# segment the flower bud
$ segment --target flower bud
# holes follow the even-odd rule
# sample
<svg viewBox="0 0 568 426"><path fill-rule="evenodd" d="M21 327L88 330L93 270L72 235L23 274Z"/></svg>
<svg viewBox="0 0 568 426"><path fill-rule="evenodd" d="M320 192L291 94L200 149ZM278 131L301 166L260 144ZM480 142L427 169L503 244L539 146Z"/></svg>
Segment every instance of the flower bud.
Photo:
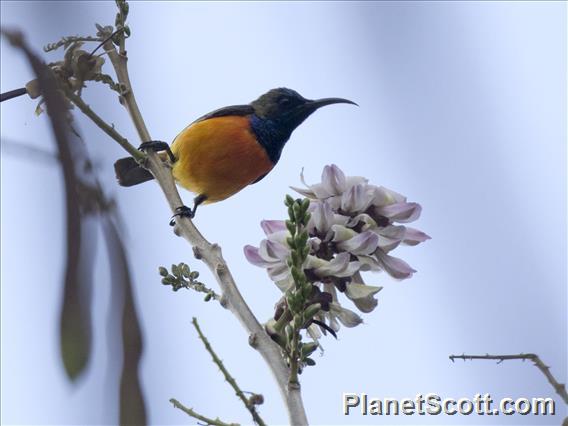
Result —
<svg viewBox="0 0 568 426"><path fill-rule="evenodd" d="M318 302L307 307L304 312L304 318L306 321L310 320L321 310L321 306Z"/></svg>
<svg viewBox="0 0 568 426"><path fill-rule="evenodd" d="M302 358L306 358L309 356L318 348L319 344L315 342L310 342L302 345L301 352L301 354Z"/></svg>

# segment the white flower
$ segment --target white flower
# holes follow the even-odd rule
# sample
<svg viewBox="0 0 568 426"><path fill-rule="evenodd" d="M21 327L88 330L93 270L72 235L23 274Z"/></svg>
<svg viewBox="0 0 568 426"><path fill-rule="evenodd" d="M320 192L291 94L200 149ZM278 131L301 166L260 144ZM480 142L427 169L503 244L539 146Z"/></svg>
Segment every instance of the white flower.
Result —
<svg viewBox="0 0 568 426"><path fill-rule="evenodd" d="M337 332L340 323L347 327L352 327L361 323L362 319L355 313L341 306L337 294L344 293L361 312L370 313L377 305L376 295L383 287L362 284L360 271L384 271L395 279L409 279L416 271L403 260L389 254L401 244L414 246L431 238L424 232L402 225L417 220L421 213L421 206L414 202L408 202L405 196L386 187L369 184L367 179L357 176L347 176L334 164L323 167L321 182L310 185L306 184L302 171L301 180L306 188L291 188L310 199L310 219L307 225L309 254L303 267L308 279L317 289L318 294L326 293L332 302L326 304L327 311L319 313L318 319ZM289 235L285 222L272 220L260 223L267 237L257 247L245 246L245 255L250 262L267 270L271 278L283 292L294 284L287 265L290 250L286 242Z"/></svg>

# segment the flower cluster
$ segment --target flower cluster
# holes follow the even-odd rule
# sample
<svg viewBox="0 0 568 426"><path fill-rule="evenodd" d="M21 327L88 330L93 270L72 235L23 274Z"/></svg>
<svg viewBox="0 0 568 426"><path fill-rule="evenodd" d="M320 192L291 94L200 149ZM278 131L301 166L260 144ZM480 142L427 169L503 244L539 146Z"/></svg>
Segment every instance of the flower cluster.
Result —
<svg viewBox="0 0 568 426"><path fill-rule="evenodd" d="M396 279L410 278L415 271L405 261L390 254L399 244L416 245L430 238L425 233L402 224L413 222L420 216L421 208L419 204L407 201L403 195L381 186L371 185L364 177L346 176L335 164L324 167L321 183L306 185L302 174L302 181L307 188L291 188L311 200L308 211L311 215L307 225L309 253L303 267L306 276L314 286L320 302L322 293L328 297L330 303L325 303L315 319L337 332L340 323L347 327L353 327L363 322L359 315L341 306L338 299L338 292L346 295L361 312L370 313L377 305L376 295L382 287L364 285L360 271L384 271ZM291 254L287 242L290 234L284 221L266 220L260 224L266 235L259 247L247 246L243 249L247 258L253 264L267 269L269 276L283 292L294 286L287 260Z"/></svg>

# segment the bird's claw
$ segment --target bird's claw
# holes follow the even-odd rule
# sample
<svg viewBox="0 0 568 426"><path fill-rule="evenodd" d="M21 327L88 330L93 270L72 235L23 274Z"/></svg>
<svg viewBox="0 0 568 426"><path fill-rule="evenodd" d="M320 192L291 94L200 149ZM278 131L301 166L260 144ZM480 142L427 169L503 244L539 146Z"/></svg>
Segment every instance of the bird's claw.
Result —
<svg viewBox="0 0 568 426"><path fill-rule="evenodd" d="M161 141L147 141L149 142L144 142L137 148L142 151L151 150L155 152L162 151L166 151L172 163L176 161L176 159L170 148L169 144L165 142Z"/></svg>
<svg viewBox="0 0 568 426"><path fill-rule="evenodd" d="M195 211L188 207L184 205L177 208L176 208L175 212L171 219L170 224L169 222L170 226L174 226L176 224L175 219L177 217L187 217L191 219L193 219L195 215Z"/></svg>

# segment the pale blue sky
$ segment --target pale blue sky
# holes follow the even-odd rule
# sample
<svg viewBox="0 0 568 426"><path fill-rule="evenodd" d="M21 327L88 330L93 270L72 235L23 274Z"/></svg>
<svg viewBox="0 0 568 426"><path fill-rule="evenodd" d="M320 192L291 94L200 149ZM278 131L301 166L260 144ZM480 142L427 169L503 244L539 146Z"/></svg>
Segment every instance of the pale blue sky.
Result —
<svg viewBox="0 0 568 426"><path fill-rule="evenodd" d="M260 219L280 219L286 214L282 201L289 185L298 185L302 166L308 182L316 182L325 164L336 163L348 174L363 175L376 185L385 185L422 204L423 214L416 226L432 236L432 241L397 252L419 272L410 280L397 283L384 274L366 276L369 283L384 286L377 309L357 329L341 330L338 342L326 338L324 355L301 378L309 419L315 424L559 424L567 412L558 397L559 417L369 417L341 415L342 392L365 392L374 397L408 397L431 392L456 399L489 392L495 397L556 397L543 375L527 363L450 363L449 353L504 353L537 352L562 382L567 378L566 17L565 2L215 2L131 3L129 53L132 82L152 137L169 141L194 118L223 105L249 102L270 88L287 85L310 98L337 96L355 100L361 107L335 106L319 110L294 133L277 167L266 179L224 202L201 209L195 222L211 241L219 242L245 297L261 321L268 318L280 293L262 270L246 263L241 247L261 241ZM107 385L106 335L109 287L104 255L98 255L94 310L95 356L87 374L76 387L66 383L58 356L57 323L62 277L64 215L61 179L57 168L4 151L5 140L54 150L45 117L34 117L35 102L22 98L2 104L2 196L1 414L3 424L95 424L116 422L116 389ZM192 421L167 402L172 396L201 412L246 424L250 419L210 361L189 322L197 315L206 334L244 389L265 394L261 413L271 425L287 421L277 390L260 357L248 347L246 334L230 314L188 292L174 293L160 285L156 266L184 261L201 271L204 282L214 281L192 257L190 247L170 232L168 207L154 182L127 189L116 186L111 164L125 152L79 115L77 119L107 190L119 200L135 283L136 298L146 343L141 370L152 424L188 424ZM94 32L94 23L114 23L114 2L1 2L1 26L21 28L36 49L63 36ZM85 90L86 101L136 144L136 133L115 96L99 87ZM23 58L2 41L1 91L20 87L33 77ZM181 193L189 203L193 195Z"/></svg>

